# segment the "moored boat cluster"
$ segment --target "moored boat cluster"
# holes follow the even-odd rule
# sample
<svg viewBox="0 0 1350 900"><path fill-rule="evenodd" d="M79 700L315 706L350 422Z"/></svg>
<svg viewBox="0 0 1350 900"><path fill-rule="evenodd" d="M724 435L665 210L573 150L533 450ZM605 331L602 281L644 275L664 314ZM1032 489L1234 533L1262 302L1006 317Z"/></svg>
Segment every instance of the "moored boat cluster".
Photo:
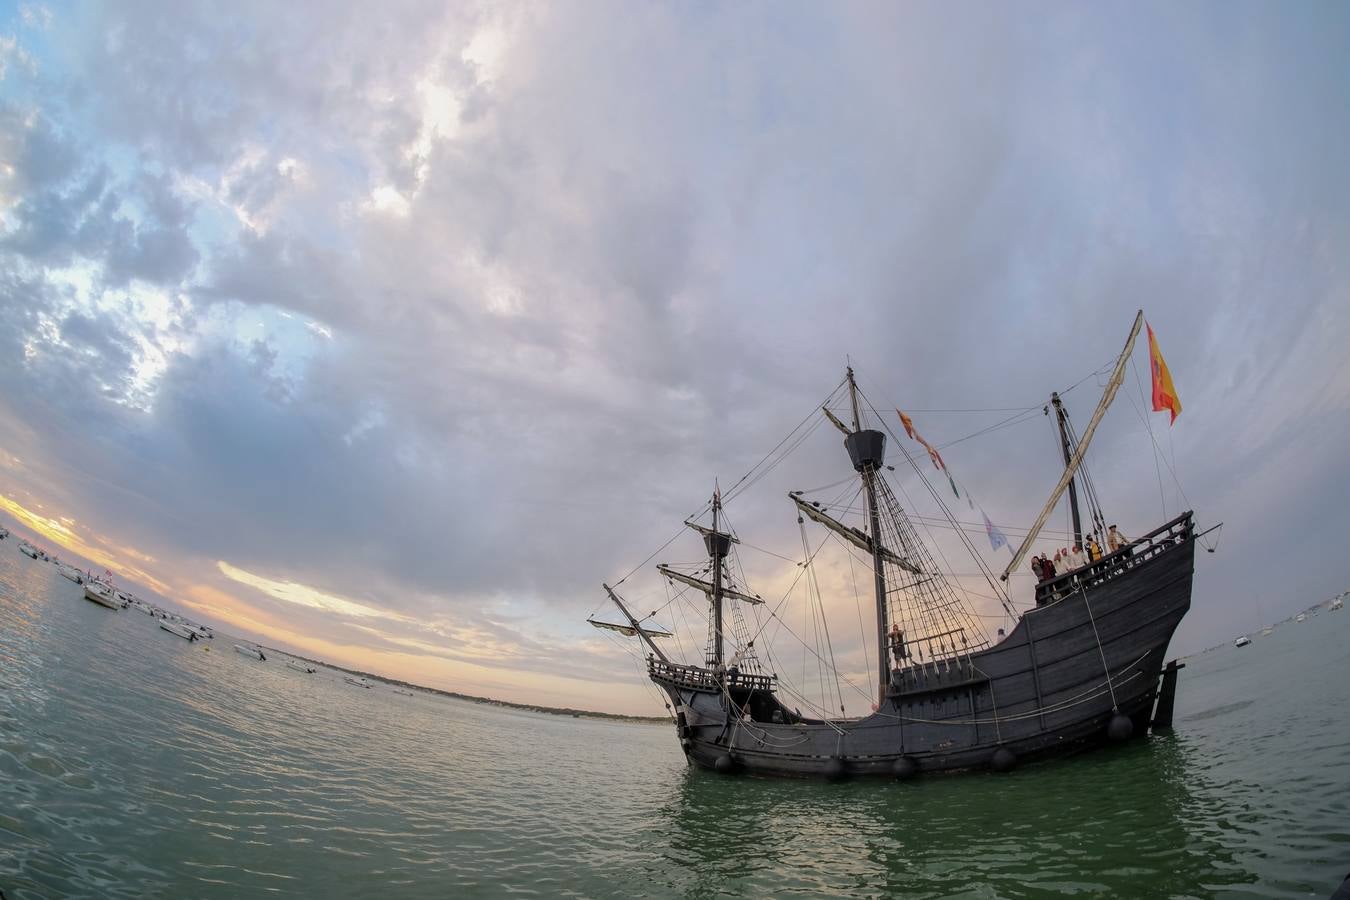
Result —
<svg viewBox="0 0 1350 900"><path fill-rule="evenodd" d="M116 611L133 608L158 621L161 630L193 643L214 638L215 634L210 626L192 621L172 611L165 609L113 584L111 571L100 576L63 562L52 554L26 540L21 540L18 549L24 556L39 562L46 562L56 566L59 574L73 583L81 586L84 598L100 606ZM268 650L251 643L235 643L232 648L239 654L261 662L268 662ZM287 657L285 663L287 668L306 674L317 674L317 666L303 659ZM344 673L343 681L354 686L369 689L375 686L372 680L357 673ZM413 696L413 692L391 686L392 691L404 696ZM8 529L0 527L0 541L10 536Z"/></svg>
<svg viewBox="0 0 1350 900"><path fill-rule="evenodd" d="M171 611L164 609L114 585L110 571L99 577L91 572L61 561L58 557L23 539L19 545L19 551L30 559L55 565L60 575L75 584L82 586L84 598L103 607L117 611L133 608L160 621L162 629L192 642L214 638L214 633L210 626L191 621ZM0 529L0 540L10 535L6 529Z"/></svg>

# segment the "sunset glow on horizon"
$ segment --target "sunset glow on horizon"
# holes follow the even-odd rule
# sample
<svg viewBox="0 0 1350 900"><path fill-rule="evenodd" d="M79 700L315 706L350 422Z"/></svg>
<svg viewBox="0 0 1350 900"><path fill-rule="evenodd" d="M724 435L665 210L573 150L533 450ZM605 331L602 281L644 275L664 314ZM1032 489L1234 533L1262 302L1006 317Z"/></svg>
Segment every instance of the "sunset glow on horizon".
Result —
<svg viewBox="0 0 1350 900"><path fill-rule="evenodd" d="M1215 29L1214 6L1168 9L1167 26L1086 5L1047 6L1029 29L1022 9L994 4L953 15L926 5L421 4L389 17L367 9L167 4L0 5L0 517L54 551L250 639L435 687L615 712L664 714L644 668L648 646L586 620L624 624L602 584L672 631L670 655L701 664L708 658L710 605L699 587L666 582L654 565L706 566L701 536L682 527L719 489L739 540L738 584L775 602L739 610L739 640L758 633L763 665L828 710L866 711L877 670L866 555L826 541L785 496L821 485L864 530L852 464L820 407L849 373L886 423L902 408L946 463L939 473L914 441L887 445L898 502L989 640L1035 600L1030 568L989 580L1012 557L985 534L984 518L1013 540L1028 533L1066 465L1046 406L1053 391L1079 426L1091 419L1112 360L1142 307L1185 411L1172 424L1151 409L1148 353L1139 348L1090 446L1091 497L1134 536L1193 508L1198 522L1227 522L1224 564L1202 580L1175 641L1178 653L1210 645L1262 597L1275 611L1344 590L1344 575L1306 535L1336 532L1350 469L1350 290L1340 239L1350 231L1343 9L1225 6L1233 30ZM1039 534L1052 553L1075 531L1061 503ZM776 447L792 454L742 482Z"/></svg>

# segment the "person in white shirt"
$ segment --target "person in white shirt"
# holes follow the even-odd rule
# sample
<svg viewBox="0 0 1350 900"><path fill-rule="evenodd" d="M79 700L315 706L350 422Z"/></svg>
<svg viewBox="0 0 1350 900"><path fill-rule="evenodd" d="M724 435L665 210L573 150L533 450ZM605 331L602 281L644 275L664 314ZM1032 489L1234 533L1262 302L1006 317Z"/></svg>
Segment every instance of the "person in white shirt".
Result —
<svg viewBox="0 0 1350 900"><path fill-rule="evenodd" d="M728 674L734 677L739 674L739 667L742 662L749 657L751 648L753 647L753 640L744 648L738 649L727 663L727 670Z"/></svg>

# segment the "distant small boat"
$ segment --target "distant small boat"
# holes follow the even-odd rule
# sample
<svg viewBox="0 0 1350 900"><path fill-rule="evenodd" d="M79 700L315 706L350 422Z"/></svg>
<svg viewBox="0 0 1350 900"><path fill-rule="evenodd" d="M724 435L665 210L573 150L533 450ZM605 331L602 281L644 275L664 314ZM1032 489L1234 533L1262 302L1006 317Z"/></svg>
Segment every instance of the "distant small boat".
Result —
<svg viewBox="0 0 1350 900"><path fill-rule="evenodd" d="M111 609L118 610L122 609L123 605L115 596L111 587L100 582L95 581L84 585L84 595L86 599Z"/></svg>
<svg viewBox="0 0 1350 900"><path fill-rule="evenodd" d="M8 537L10 533L8 530L3 527L0 527L0 541Z"/></svg>
<svg viewBox="0 0 1350 900"><path fill-rule="evenodd" d="M262 650L258 648L239 644L234 644L233 646L236 652L262 661L266 661L266 657Z"/></svg>
<svg viewBox="0 0 1350 900"><path fill-rule="evenodd" d="M393 692L405 696L413 696L412 692L397 688L393 688Z"/></svg>
<svg viewBox="0 0 1350 900"><path fill-rule="evenodd" d="M1306 620L1306 614L1301 613L1296 616L1295 622L1302 622Z"/></svg>
<svg viewBox="0 0 1350 900"><path fill-rule="evenodd" d="M1343 601L1342 596L1335 597L1332 601L1329 608L1331 610L1339 610L1343 608Z"/></svg>
<svg viewBox="0 0 1350 900"><path fill-rule="evenodd" d="M19 549L21 553L35 560L39 558L40 551L31 545L25 542L20 544Z"/></svg>
<svg viewBox="0 0 1350 900"><path fill-rule="evenodd" d="M1266 626L1260 632L1262 636L1267 636L1273 633L1274 628L1270 626Z"/></svg>
<svg viewBox="0 0 1350 900"><path fill-rule="evenodd" d="M372 687L371 683L365 678L348 675L344 677L344 681L359 687L368 688L368 689Z"/></svg>
<svg viewBox="0 0 1350 900"><path fill-rule="evenodd" d="M316 672L315 667L309 665L292 659L286 662L286 666L297 671L303 672L308 674L312 674Z"/></svg>
<svg viewBox="0 0 1350 900"><path fill-rule="evenodd" d="M187 622L183 622L189 629L193 630L197 637L205 639L213 639L215 634L209 626Z"/></svg>
<svg viewBox="0 0 1350 900"><path fill-rule="evenodd" d="M1235 641L1235 647L1243 647L1248 645L1252 642L1248 636L1243 635L1238 637Z"/></svg>
<svg viewBox="0 0 1350 900"><path fill-rule="evenodd" d="M83 574L77 569L66 564L58 564L59 573L64 577L77 584L84 584Z"/></svg>
<svg viewBox="0 0 1350 900"><path fill-rule="evenodd" d="M183 625L167 621L161 621L160 626L161 629L186 639L190 642L197 640L199 636L195 631Z"/></svg>

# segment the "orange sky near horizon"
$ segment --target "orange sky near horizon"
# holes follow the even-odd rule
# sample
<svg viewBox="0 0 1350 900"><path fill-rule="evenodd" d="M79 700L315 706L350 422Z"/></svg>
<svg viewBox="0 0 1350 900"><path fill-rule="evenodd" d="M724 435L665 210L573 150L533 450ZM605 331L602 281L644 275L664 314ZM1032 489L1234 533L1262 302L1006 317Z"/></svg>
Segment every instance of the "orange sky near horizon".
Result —
<svg viewBox="0 0 1350 900"><path fill-rule="evenodd" d="M562 675L543 676L500 664L511 657L511 648L497 643L489 636L474 632L470 651L451 659L433 642L389 634L372 625L347 622L347 626L408 650L379 649L299 630L284 617L213 585L175 574L153 574L123 561L128 558L150 565L164 565L157 558L134 547L118 544L67 516L49 514L44 504L31 501L34 509L5 494L0 494L0 508L44 541L114 572L114 577L144 584L162 597L251 638L300 655L352 669L435 688L511 701L574 708L594 708L595 683ZM257 576L219 560L216 568L227 578L276 599L358 620L410 622L403 614L366 605L293 582L279 582ZM636 685L627 694L603 705L614 711L652 715L651 702Z"/></svg>

